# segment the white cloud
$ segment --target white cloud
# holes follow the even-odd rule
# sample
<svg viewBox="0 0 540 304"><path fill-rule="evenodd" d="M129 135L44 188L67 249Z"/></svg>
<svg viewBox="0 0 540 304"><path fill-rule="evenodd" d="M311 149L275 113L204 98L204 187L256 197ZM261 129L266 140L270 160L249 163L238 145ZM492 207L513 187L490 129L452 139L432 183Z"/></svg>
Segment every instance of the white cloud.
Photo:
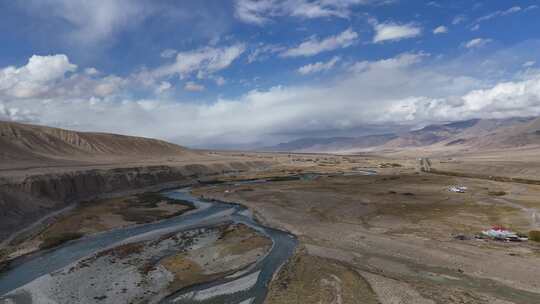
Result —
<svg viewBox="0 0 540 304"><path fill-rule="evenodd" d="M107 76L100 80L95 86L93 92L94 95L100 97L105 97L110 95L120 90L120 88L124 85L125 81L125 80L119 77L115 76Z"/></svg>
<svg viewBox="0 0 540 304"><path fill-rule="evenodd" d="M335 65L340 59L339 57L333 57L333 58L326 62L321 62L321 61L302 66L297 70L300 74L304 75L326 71L332 69Z"/></svg>
<svg viewBox="0 0 540 304"><path fill-rule="evenodd" d="M161 57L164 58L170 58L174 57L177 53L177 51L173 49L164 49L160 54Z"/></svg>
<svg viewBox="0 0 540 304"><path fill-rule="evenodd" d="M462 23L466 21L467 19L468 18L464 15L458 15L453 18L452 23L453 25L457 25Z"/></svg>
<svg viewBox="0 0 540 304"><path fill-rule="evenodd" d="M18 76L28 81L44 83L61 78L68 72L72 72L76 70L77 66L69 62L68 56L61 54L59 55L54 55L44 56L34 55L29 59L27 64L19 69L11 67L12 68L3 69L3 76L9 77L10 72L14 76Z"/></svg>
<svg viewBox="0 0 540 304"><path fill-rule="evenodd" d="M252 63L256 61L260 61L268 59L271 55L285 51L287 49L284 47L279 45L258 43L260 44L256 46L256 47L252 49L248 56L248 63Z"/></svg>
<svg viewBox="0 0 540 304"><path fill-rule="evenodd" d="M522 66L526 68L528 68L534 66L536 63L536 61L528 61L524 63L523 64Z"/></svg>
<svg viewBox="0 0 540 304"><path fill-rule="evenodd" d="M456 108L462 113L478 113L479 116L484 111L489 117L506 116L520 116L537 115L540 111L540 75L533 75L532 77L520 81L500 83L490 88L481 90L474 90L462 97L463 104Z"/></svg>
<svg viewBox="0 0 540 304"><path fill-rule="evenodd" d="M9 120L27 121L82 130L103 131L162 138L186 144L246 143L266 140L295 129L301 134L323 130L336 130L356 128L374 124L422 124L441 121L459 120L477 117L482 118L540 115L540 73L533 69L508 79L487 81L485 77L468 76L472 67L466 62L459 68L448 68L454 63L432 61L423 53L405 53L397 56L373 61L357 62L354 66L323 83L283 86L249 91L233 98L218 98L212 102L178 100L166 94L152 99L138 99L119 93L98 96L93 92L98 83L106 83L122 90L126 80L113 76L90 78L83 74L63 74L59 72L48 83L48 94L29 97L14 97L0 89L0 118Z"/></svg>
<svg viewBox="0 0 540 304"><path fill-rule="evenodd" d="M0 69L0 99L14 98L19 99L41 98L45 99L64 98L113 98L131 95L131 90L138 91L144 90L148 93L159 95L171 89L172 85L166 78L177 75L183 78L213 79L217 85L222 85L226 82L223 77L213 74L228 67L243 51L244 47L241 43L229 47L219 48L205 48L187 52L178 53L174 62L161 66L153 70L143 69L124 78L113 75L107 75L94 68L87 68L77 73L77 66L71 63L66 55L62 54L47 56L34 55L29 60L27 64L20 67L9 66ZM186 90L200 90L205 88L194 83L186 86Z"/></svg>
<svg viewBox="0 0 540 304"><path fill-rule="evenodd" d="M518 6L514 6L506 10L499 10L494 12L487 15L485 15L477 19L477 22L483 22L494 18L499 17L505 16L517 13L523 10L522 9L522 8Z"/></svg>
<svg viewBox="0 0 540 304"><path fill-rule="evenodd" d="M390 104L380 119L385 120L415 123L421 121L453 121L474 118L506 118L510 117L540 115L540 74L533 74L529 78L517 81L499 83L484 89L472 90L459 96L436 97L420 96L413 96L395 100Z"/></svg>
<svg viewBox="0 0 540 304"><path fill-rule="evenodd" d="M316 37L312 37L299 45L295 47L289 49L281 53L280 56L285 57L295 57L304 56L306 57L315 55L324 52L334 50L340 48L345 48L350 46L354 44L357 40L358 34L350 28L337 35L328 37L321 40Z"/></svg>
<svg viewBox="0 0 540 304"><path fill-rule="evenodd" d="M356 73L362 73L368 71L379 70L400 69L407 68L422 61L424 58L430 55L419 51L419 53L403 53L396 56L396 57L378 60L376 61L363 61L357 62L349 67L349 70Z"/></svg>
<svg viewBox="0 0 540 304"><path fill-rule="evenodd" d="M374 28L375 34L373 41L375 43L379 43L387 41L395 41L419 36L422 32L421 28L411 23L407 24L400 24L389 22L383 23L379 23L373 20L371 22Z"/></svg>
<svg viewBox="0 0 540 304"><path fill-rule="evenodd" d="M235 0L235 16L243 22L260 25L267 23L275 17L286 16L290 16L310 19L315 18L329 17L348 18L351 13L350 10L354 5L367 4L376 1L368 0L317 0L313 1L305 0ZM387 3L392 1L377 1L380 3Z"/></svg>
<svg viewBox="0 0 540 304"><path fill-rule="evenodd" d="M188 91L198 92L206 90L205 89L205 87L203 85L195 83L195 82L190 81L185 84L184 89Z"/></svg>
<svg viewBox="0 0 540 304"><path fill-rule="evenodd" d="M214 78L215 81L218 86L222 86L226 84L226 80L222 76L218 76Z"/></svg>
<svg viewBox="0 0 540 304"><path fill-rule="evenodd" d="M85 68L84 73L91 76L100 74L100 72L95 68L91 67L89 68Z"/></svg>
<svg viewBox="0 0 540 304"><path fill-rule="evenodd" d="M518 12L522 10L521 7L517 6L513 6L515 7L512 7L507 10L502 12L501 14L503 15L507 15L512 14Z"/></svg>
<svg viewBox="0 0 540 304"><path fill-rule="evenodd" d="M433 31L434 34L441 34L448 33L448 28L445 26L441 26L443 25L436 27Z"/></svg>
<svg viewBox="0 0 540 304"><path fill-rule="evenodd" d="M244 52L245 48L244 44L236 44L231 46L220 48L206 47L191 51L177 53L175 61L172 63L164 65L156 69L152 73L154 77L162 77L176 75L180 76L180 78L184 78L196 73L198 78L203 78L218 71L222 70L228 67Z"/></svg>
<svg viewBox="0 0 540 304"><path fill-rule="evenodd" d="M83 98L102 97L114 94L118 92L127 85L128 80L122 78L114 75L107 75L101 78L99 72L94 68L87 68L81 73L76 72L77 66L71 63L66 55L62 54L45 56L33 55L25 66L17 67L12 66L0 69L0 99L5 99L12 98L21 99L42 98L46 100L53 98Z"/></svg>
<svg viewBox="0 0 540 304"><path fill-rule="evenodd" d="M475 48L479 48L484 46L493 41L491 39L483 38L475 38L465 43L464 46L465 47L470 49Z"/></svg>
<svg viewBox="0 0 540 304"><path fill-rule="evenodd" d="M166 81L162 81L159 85L155 90L155 91L157 94L161 94L173 87L172 86L171 83Z"/></svg>
<svg viewBox="0 0 540 304"><path fill-rule="evenodd" d="M13 66L0 69L0 93L5 95L23 98L24 97L32 97L46 93L54 82L62 80L66 73L75 71L77 66L71 63L66 55L61 55L41 56L35 55L31 57L26 65L19 68Z"/></svg>
<svg viewBox="0 0 540 304"><path fill-rule="evenodd" d="M48 0L42 1L32 0L25 2L25 7L32 12L41 16L46 16L50 15L61 19L65 21L73 27L69 38L81 43L91 43L103 40L111 37L115 34L142 21L152 13L152 8L149 3L141 0L119 0L97 1L73 0Z"/></svg>
<svg viewBox="0 0 540 304"><path fill-rule="evenodd" d="M58 96L47 99L0 99L3 115L16 120L30 120L41 123L86 130L105 131L172 139L182 143L197 144L227 142L252 141L266 138L271 134L296 129L300 132L330 128L344 128L360 126L366 123L377 123L387 121L401 121L401 117L382 117L388 108L399 100L420 94L439 94L447 91L456 92L456 87L463 88L463 81L453 80L436 74L409 69L425 55L421 54L403 54L397 57L366 63L369 68L348 73L324 86L278 86L265 90L253 90L233 99L218 99L213 103L179 102L166 99L148 100L129 99L121 95L111 95L90 97L75 95ZM186 83L186 89L201 89L197 83ZM149 124L157 128L144 128Z"/></svg>
<svg viewBox="0 0 540 304"><path fill-rule="evenodd" d="M480 29L480 25L479 24L475 24L475 25L471 27L471 31L476 31Z"/></svg>
<svg viewBox="0 0 540 304"><path fill-rule="evenodd" d="M270 19L264 16L274 8L274 1L270 0L253 1L247 0L235 0L235 16L242 21L247 23L260 24L258 25L268 22Z"/></svg>

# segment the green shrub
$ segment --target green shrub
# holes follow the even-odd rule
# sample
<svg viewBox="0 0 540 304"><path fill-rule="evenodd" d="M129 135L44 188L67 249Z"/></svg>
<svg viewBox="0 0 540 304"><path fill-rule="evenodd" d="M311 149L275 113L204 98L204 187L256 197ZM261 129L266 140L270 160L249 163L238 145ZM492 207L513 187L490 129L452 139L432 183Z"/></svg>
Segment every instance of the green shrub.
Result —
<svg viewBox="0 0 540 304"><path fill-rule="evenodd" d="M67 232L59 234L58 234L45 238L41 244L39 245L40 249L47 249L51 248L56 247L71 240L80 239L83 235L84 234L77 232Z"/></svg>
<svg viewBox="0 0 540 304"><path fill-rule="evenodd" d="M540 231L530 231L529 234L529 240L537 242L540 242Z"/></svg>
<svg viewBox="0 0 540 304"><path fill-rule="evenodd" d="M164 201L170 204L177 204L192 205L188 202L183 200L169 198L165 196L158 192L148 192L146 193L138 194L134 199L129 200L130 206L144 208L155 208L159 205L157 204Z"/></svg>
<svg viewBox="0 0 540 304"><path fill-rule="evenodd" d="M492 196L503 196L507 194L505 191L489 191L488 194Z"/></svg>

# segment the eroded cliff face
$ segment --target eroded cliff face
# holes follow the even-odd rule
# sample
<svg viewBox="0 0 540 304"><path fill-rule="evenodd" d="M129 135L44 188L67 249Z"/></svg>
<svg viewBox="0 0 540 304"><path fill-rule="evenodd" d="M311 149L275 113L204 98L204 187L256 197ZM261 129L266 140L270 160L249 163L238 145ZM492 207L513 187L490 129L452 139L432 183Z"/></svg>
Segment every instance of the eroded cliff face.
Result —
<svg viewBox="0 0 540 304"><path fill-rule="evenodd" d="M155 191L165 188L191 184L200 179L205 179L217 175L241 171L261 169L270 165L269 163L260 161L253 161L249 162L238 162L203 164L191 164L180 166L152 166L112 169L98 169L68 172L69 173L35 175L29 176L18 182L10 181L1 181L0 186L0 241L5 240L48 215L77 202L146 191Z"/></svg>

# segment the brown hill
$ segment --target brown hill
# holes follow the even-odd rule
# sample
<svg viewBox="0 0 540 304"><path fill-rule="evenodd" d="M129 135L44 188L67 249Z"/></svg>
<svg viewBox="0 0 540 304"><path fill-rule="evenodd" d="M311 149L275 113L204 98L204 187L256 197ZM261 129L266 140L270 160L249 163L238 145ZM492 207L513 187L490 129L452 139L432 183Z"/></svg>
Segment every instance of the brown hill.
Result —
<svg viewBox="0 0 540 304"><path fill-rule="evenodd" d="M384 148L399 148L418 147L432 145L452 138L468 129L473 127L478 124L480 120L476 119L469 120L439 125L430 125L418 130L415 130L401 135L397 138L385 144Z"/></svg>
<svg viewBox="0 0 540 304"><path fill-rule="evenodd" d="M536 118L534 119L523 119L513 124L500 127L485 133L471 138L467 140L467 145L478 149L483 148L495 149L500 148L511 148L540 145L540 118Z"/></svg>
<svg viewBox="0 0 540 304"><path fill-rule="evenodd" d="M380 148L393 150L421 148L437 150L443 150L451 148L454 150L460 150L477 151L489 149L510 148L536 145L540 145L540 118L509 118L505 119L475 119L438 125L431 125L424 128L406 133L391 141Z"/></svg>
<svg viewBox="0 0 540 304"><path fill-rule="evenodd" d="M196 153L186 148L159 140L137 137L102 133L80 132L48 127L0 121L0 167L11 167L10 164L19 163L37 163L42 164L50 162L56 163L73 161L78 162L89 162L155 158L173 156L184 156Z"/></svg>

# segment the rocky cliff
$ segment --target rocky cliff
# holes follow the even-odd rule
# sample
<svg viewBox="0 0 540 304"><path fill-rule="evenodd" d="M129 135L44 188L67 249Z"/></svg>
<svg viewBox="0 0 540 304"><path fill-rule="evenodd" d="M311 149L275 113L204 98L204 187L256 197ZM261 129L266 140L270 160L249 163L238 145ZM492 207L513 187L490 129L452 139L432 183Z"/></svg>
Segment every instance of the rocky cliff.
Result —
<svg viewBox="0 0 540 304"><path fill-rule="evenodd" d="M193 183L200 179L208 179L215 175L264 168L270 163L259 161L248 161L246 162L231 162L207 164L191 164L180 166L152 166L114 169L96 169L55 174L46 174L29 176L17 182L13 181L2 181L0 185L0 241L10 238L21 230L34 224L45 216L77 202L90 200L105 197L115 196L179 186Z"/></svg>

